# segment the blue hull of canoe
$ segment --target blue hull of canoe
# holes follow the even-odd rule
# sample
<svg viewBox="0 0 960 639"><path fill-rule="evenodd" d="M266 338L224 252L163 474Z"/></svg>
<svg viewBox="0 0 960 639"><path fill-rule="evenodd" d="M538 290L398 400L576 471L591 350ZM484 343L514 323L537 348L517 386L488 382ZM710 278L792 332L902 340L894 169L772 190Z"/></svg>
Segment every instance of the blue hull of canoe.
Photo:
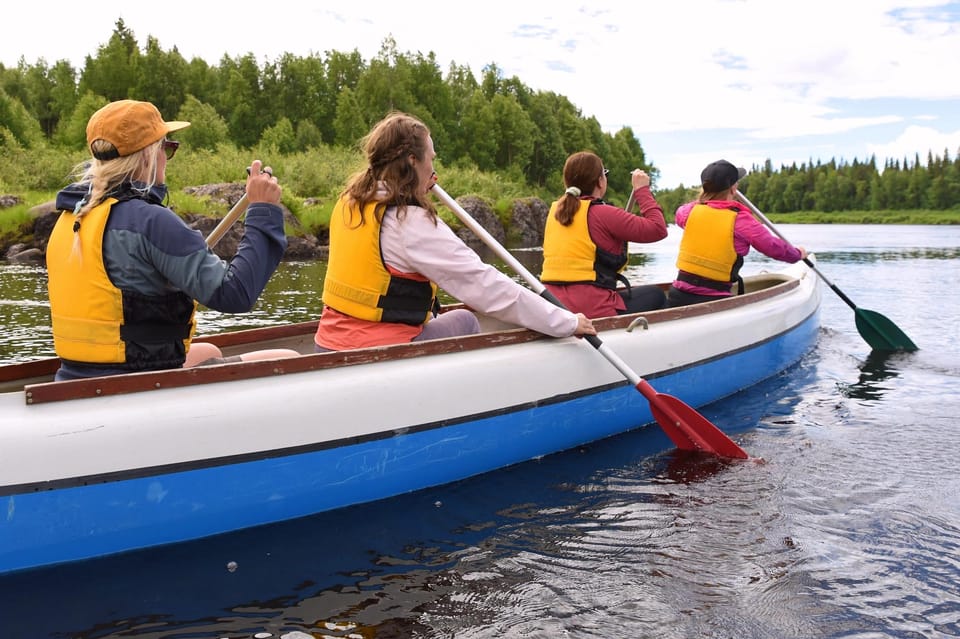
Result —
<svg viewBox="0 0 960 639"><path fill-rule="evenodd" d="M123 476L98 478L100 483L39 489L0 496L0 573L86 559L136 549L190 540L268 523L282 521L448 483L618 434L653 422L648 401L627 382L571 397L558 397L547 403L507 407L493 414L476 415L461 421L429 424L377 437L324 444L323 448L267 451L250 458L209 460L205 465L136 472ZM677 396L693 407L704 406L773 376L799 360L816 342L819 323L815 314L782 335L747 349L649 378L658 392ZM317 428L323 428L322 416L318 416Z"/></svg>

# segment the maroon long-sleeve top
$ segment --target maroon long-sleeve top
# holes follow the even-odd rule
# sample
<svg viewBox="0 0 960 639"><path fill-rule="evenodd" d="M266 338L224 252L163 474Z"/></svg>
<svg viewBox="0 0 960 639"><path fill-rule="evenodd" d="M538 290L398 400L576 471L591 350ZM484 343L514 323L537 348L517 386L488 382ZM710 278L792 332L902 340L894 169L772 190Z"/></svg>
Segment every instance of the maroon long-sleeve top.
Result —
<svg viewBox="0 0 960 639"><path fill-rule="evenodd" d="M634 190L634 198L640 211L639 215L607 203L592 205L588 211L588 228L592 241L600 248L614 254L620 253L624 242L645 243L655 242L667 238L667 228L662 208L656 201L648 186ZM570 310L583 313L591 318L612 316L626 308L624 301L615 291L587 283L561 285L545 284L546 288L552 293ZM580 199L590 199L589 195Z"/></svg>

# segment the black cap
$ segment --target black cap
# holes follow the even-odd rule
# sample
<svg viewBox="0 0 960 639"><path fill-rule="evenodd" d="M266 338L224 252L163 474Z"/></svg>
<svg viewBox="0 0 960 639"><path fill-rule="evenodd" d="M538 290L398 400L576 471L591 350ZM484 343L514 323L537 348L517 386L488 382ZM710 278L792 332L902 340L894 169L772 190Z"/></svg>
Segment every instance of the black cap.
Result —
<svg viewBox="0 0 960 639"><path fill-rule="evenodd" d="M731 163L725 160L719 160L709 164L701 173L701 184L704 191L714 193L718 193L727 190L745 176L747 172L744 168L738 168Z"/></svg>

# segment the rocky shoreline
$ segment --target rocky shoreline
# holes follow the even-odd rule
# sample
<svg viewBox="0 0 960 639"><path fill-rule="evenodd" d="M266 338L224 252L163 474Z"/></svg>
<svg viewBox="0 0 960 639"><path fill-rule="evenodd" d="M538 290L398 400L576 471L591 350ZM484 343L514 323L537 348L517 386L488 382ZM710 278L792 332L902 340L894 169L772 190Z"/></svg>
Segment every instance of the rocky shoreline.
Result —
<svg viewBox="0 0 960 639"><path fill-rule="evenodd" d="M488 203L478 197L466 196L456 201L501 244L509 244L516 247L541 247L548 205L539 198L524 198L513 201L508 228L504 226ZM31 237L29 241L0 246L0 254L10 263L32 263L44 261L47 242L59 215L52 201L35 207L31 211L32 220L28 229L24 229L24 235ZM328 252L328 235L324 232L317 234L305 232L296 218L283 206L287 228L295 230L288 238L288 247L283 259L291 261L318 259L326 259ZM184 188L184 192L208 198L221 204L228 210L240 199L244 191L243 183L223 183ZM237 223L222 237L213 250L227 260L235 254L242 235L241 223ZM181 215L190 227L207 236L221 219L185 213ZM459 228L456 233L471 247L478 249L483 245L469 229ZM7 208L19 204L21 199L14 195L0 195L0 208Z"/></svg>

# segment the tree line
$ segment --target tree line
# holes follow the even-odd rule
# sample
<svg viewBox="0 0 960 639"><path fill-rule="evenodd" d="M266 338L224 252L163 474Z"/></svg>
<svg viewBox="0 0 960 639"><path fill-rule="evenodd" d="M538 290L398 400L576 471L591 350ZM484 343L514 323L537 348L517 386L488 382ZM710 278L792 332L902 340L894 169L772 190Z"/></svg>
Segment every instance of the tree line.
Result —
<svg viewBox="0 0 960 639"><path fill-rule="evenodd" d="M567 97L548 91L534 91L515 77L506 78L494 63L484 68L479 81L468 67L452 63L444 75L433 53L399 53L392 38L386 38L374 59L365 61L356 50L348 53L334 51L304 57L287 54L260 64L252 53L235 57L224 55L217 66L198 58L186 60L175 47L166 51L152 35L141 50L132 31L119 18L108 41L77 70L67 61L26 63L22 58L16 68L0 68L0 147L13 145L28 148L46 144L73 149L85 148L85 125L94 111L110 101L127 98L151 101L167 119L190 120L193 125L176 136L191 148L217 150L223 143L246 149L258 144L286 153L331 145L353 147L387 111L401 110L419 117L430 127L440 159L447 166L462 164L484 171L505 173L537 187L558 186L565 156L575 151L591 148L615 166L638 166L655 173L633 131L628 126L613 134L604 132L596 118L585 116ZM613 186L629 189L629 175L621 175Z"/></svg>
<svg viewBox="0 0 960 639"><path fill-rule="evenodd" d="M753 166L740 185L741 190L761 210L773 213L855 211L904 211L927 210L941 211L960 208L960 153L951 160L949 150L945 150L943 156L929 153L924 166L917 154L912 160L886 160L882 171L878 169L875 156L864 162L855 159L851 162L832 160L824 163L812 160L799 166L794 164L775 170L768 159L763 166ZM658 193L658 199L666 212L695 197L696 190L682 187Z"/></svg>
<svg viewBox="0 0 960 639"><path fill-rule="evenodd" d="M195 149L248 148L258 144L285 153L330 146L351 147L387 112L398 109L420 117L431 129L440 158L446 166L464 166L520 179L538 189L560 192L563 162L570 153L587 149L598 153L610 167L644 168L656 179L660 173L629 126L611 134L603 131L595 117L584 115L569 98L549 91L532 90L516 77L505 78L495 63L485 67L478 80L469 68L452 62L444 74L433 53L400 53L391 37L386 39L376 57L366 62L358 52L329 52L302 57L289 54L259 64L253 53L234 57L224 55L217 66L197 57L187 61L175 47L166 51L152 35L141 50L133 32L119 18L108 41L86 58L82 69L76 69L67 61L29 63L22 58L14 69L0 65L0 147L33 148L48 146L77 150L85 147L85 126L91 114L109 101L130 98L154 102L166 119L188 120L194 124L176 136ZM773 213L802 211L944 209L960 207L960 157L941 156L889 162L879 171L875 159L819 162L773 168L771 161L753 168L743 184L744 192L762 209ZM695 190L683 186L656 192L666 212L694 196ZM614 171L609 183L613 193L629 193L630 174Z"/></svg>

